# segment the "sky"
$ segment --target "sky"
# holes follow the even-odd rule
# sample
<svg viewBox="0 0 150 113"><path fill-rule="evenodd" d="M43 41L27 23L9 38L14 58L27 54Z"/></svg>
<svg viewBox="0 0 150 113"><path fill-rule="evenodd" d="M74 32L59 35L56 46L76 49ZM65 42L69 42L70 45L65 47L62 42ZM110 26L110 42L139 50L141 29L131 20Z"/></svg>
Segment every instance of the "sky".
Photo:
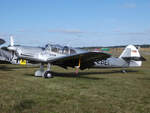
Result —
<svg viewBox="0 0 150 113"><path fill-rule="evenodd" d="M0 38L4 38L7 42L9 40L9 36L13 34L16 45L17 44L36 46L43 46L47 43L54 43L76 47L95 46L112 46L117 45L140 44L150 44L150 0L0 0Z"/></svg>

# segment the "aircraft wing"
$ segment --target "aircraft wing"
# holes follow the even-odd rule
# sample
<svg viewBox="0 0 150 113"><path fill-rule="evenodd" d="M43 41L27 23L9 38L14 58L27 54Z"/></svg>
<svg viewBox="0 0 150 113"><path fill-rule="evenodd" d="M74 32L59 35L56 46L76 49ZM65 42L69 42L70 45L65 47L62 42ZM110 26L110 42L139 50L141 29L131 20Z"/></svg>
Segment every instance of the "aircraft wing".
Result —
<svg viewBox="0 0 150 113"><path fill-rule="evenodd" d="M60 66L65 68L69 67L73 67L78 66L80 65L80 69L84 69L90 67L92 65L94 65L94 62L97 61L106 59L110 57L112 55L106 54L108 53L98 52L83 52L85 53L80 53L72 55L61 57L51 60L48 60L48 62L52 63L52 64Z"/></svg>

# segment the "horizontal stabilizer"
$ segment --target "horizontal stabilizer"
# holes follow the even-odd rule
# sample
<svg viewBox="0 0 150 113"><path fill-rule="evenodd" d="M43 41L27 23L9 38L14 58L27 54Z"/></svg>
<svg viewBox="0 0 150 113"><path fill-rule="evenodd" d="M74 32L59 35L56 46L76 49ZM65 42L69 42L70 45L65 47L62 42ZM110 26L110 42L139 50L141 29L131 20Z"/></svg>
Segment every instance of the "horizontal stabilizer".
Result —
<svg viewBox="0 0 150 113"><path fill-rule="evenodd" d="M142 56L138 57L122 57L124 60L129 61L133 60L136 61L146 61L146 59Z"/></svg>

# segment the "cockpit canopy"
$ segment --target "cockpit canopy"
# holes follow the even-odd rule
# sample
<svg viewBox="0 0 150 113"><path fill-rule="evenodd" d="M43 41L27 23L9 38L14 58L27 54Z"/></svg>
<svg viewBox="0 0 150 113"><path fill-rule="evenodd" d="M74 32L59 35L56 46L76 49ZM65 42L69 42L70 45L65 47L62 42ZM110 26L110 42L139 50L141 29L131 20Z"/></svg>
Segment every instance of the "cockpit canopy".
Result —
<svg viewBox="0 0 150 113"><path fill-rule="evenodd" d="M57 53L62 54L75 54L76 52L74 49L67 46L63 46L56 44L48 44L45 46L45 50Z"/></svg>

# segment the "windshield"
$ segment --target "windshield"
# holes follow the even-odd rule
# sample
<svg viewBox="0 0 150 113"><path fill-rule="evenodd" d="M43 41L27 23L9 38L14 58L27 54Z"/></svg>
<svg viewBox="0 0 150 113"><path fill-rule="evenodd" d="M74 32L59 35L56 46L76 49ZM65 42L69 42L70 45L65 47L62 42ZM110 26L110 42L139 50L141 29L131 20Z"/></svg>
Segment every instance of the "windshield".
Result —
<svg viewBox="0 0 150 113"><path fill-rule="evenodd" d="M74 49L67 46L63 46L59 45L55 44L57 45L48 44L45 46L45 50L50 51L57 53L64 54L75 54L76 52Z"/></svg>

